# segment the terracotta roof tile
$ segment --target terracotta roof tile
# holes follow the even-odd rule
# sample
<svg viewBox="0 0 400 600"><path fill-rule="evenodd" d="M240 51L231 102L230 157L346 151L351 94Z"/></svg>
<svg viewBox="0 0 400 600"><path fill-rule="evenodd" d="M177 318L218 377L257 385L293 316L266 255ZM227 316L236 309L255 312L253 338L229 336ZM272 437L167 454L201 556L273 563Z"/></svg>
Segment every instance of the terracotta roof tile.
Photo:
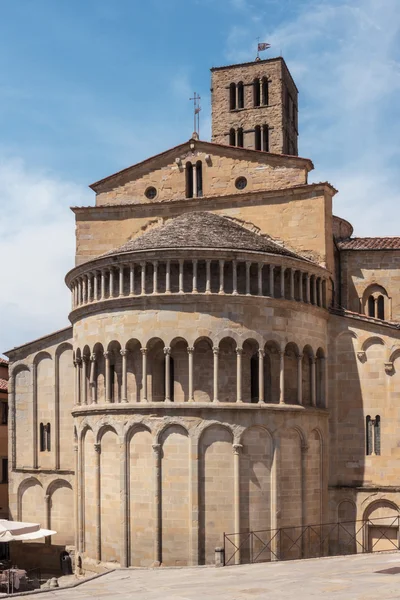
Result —
<svg viewBox="0 0 400 600"><path fill-rule="evenodd" d="M341 250L400 250L400 237L361 237L359 238L351 238L338 241L338 245Z"/></svg>
<svg viewBox="0 0 400 600"><path fill-rule="evenodd" d="M164 249L203 248L258 251L297 258L307 259L281 246L264 235L253 232L230 219L212 213L199 211L185 214L169 220L164 224L153 228L144 233L140 236L129 241L122 246L105 254L105 256L143 250Z"/></svg>
<svg viewBox="0 0 400 600"><path fill-rule="evenodd" d="M8 384L7 380L3 379L0 378L0 391L7 391L8 389Z"/></svg>
<svg viewBox="0 0 400 600"><path fill-rule="evenodd" d="M8 360L4 359L5 358L0 357L0 364L7 364L8 366Z"/></svg>

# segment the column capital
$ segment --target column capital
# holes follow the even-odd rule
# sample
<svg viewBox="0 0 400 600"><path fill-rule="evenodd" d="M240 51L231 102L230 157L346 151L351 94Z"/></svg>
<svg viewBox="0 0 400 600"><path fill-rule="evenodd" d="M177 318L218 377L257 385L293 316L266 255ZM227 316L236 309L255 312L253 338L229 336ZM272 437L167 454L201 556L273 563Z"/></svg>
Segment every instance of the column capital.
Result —
<svg viewBox="0 0 400 600"><path fill-rule="evenodd" d="M158 265L158 260L153 260L152 263L154 267L157 267Z"/></svg>
<svg viewBox="0 0 400 600"><path fill-rule="evenodd" d="M239 357L240 356L243 354L243 348L236 348L236 353Z"/></svg>
<svg viewBox="0 0 400 600"><path fill-rule="evenodd" d="M232 448L233 450L234 455L240 455L243 449L243 445L241 444L233 444Z"/></svg>
<svg viewBox="0 0 400 600"><path fill-rule="evenodd" d="M91 362L95 362L96 360L96 355L97 354L93 353L90 356L90 360Z"/></svg>
<svg viewBox="0 0 400 600"><path fill-rule="evenodd" d="M107 351L103 353L104 358L107 359L109 358L111 353L108 351Z"/></svg>
<svg viewBox="0 0 400 600"><path fill-rule="evenodd" d="M157 443L153 444L152 443L152 448L154 453L158 456L160 455L161 451L161 444Z"/></svg>
<svg viewBox="0 0 400 600"><path fill-rule="evenodd" d="M213 349L212 350L214 355L219 355L220 350L219 347L213 347Z"/></svg>
<svg viewBox="0 0 400 600"><path fill-rule="evenodd" d="M190 347L188 346L187 350L188 354L193 354L195 349L193 348L195 347Z"/></svg>
<svg viewBox="0 0 400 600"><path fill-rule="evenodd" d="M94 445L94 449L97 454L100 454L101 452L101 444L99 443L95 443Z"/></svg>
<svg viewBox="0 0 400 600"><path fill-rule="evenodd" d="M258 356L263 358L265 355L265 351L262 349L258 349Z"/></svg>
<svg viewBox="0 0 400 600"><path fill-rule="evenodd" d="M164 347L163 351L165 355L170 355L171 353L171 348L169 347Z"/></svg>
<svg viewBox="0 0 400 600"><path fill-rule="evenodd" d="M128 354L128 350L126 349L121 349L120 352L121 356L123 357L127 355Z"/></svg>
<svg viewBox="0 0 400 600"><path fill-rule="evenodd" d="M48 494L47 493L44 497L44 500L46 504L49 504L51 496Z"/></svg>
<svg viewBox="0 0 400 600"><path fill-rule="evenodd" d="M84 363L88 363L90 359L90 356L88 355L84 355L82 356L82 360Z"/></svg>
<svg viewBox="0 0 400 600"><path fill-rule="evenodd" d="M82 360L81 358L77 358L75 361L78 367L79 365L79 368L82 364Z"/></svg>
<svg viewBox="0 0 400 600"><path fill-rule="evenodd" d="M149 348L144 347L146 348L141 348L140 350L142 354L143 355L147 355L148 349Z"/></svg>
<svg viewBox="0 0 400 600"><path fill-rule="evenodd" d="M74 452L78 452L78 445L76 442L73 446L73 448Z"/></svg>
<svg viewBox="0 0 400 600"><path fill-rule="evenodd" d="M301 353L297 355L297 359L300 363L301 362L303 358L303 354Z"/></svg>
<svg viewBox="0 0 400 600"><path fill-rule="evenodd" d="M221 267L222 266L225 264L225 259L219 259L219 263Z"/></svg>

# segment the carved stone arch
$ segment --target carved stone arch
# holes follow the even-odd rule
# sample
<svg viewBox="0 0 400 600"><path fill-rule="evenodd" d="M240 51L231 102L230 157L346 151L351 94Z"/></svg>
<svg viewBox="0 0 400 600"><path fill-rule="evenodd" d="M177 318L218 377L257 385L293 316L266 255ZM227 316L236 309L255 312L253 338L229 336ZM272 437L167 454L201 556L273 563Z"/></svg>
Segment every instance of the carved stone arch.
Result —
<svg viewBox="0 0 400 600"><path fill-rule="evenodd" d="M394 502L383 497L382 498L373 500L364 510L363 515L363 520L367 520L372 515L370 514L379 508L395 510L398 514L400 511L399 506Z"/></svg>
<svg viewBox="0 0 400 600"><path fill-rule="evenodd" d="M40 351L34 356L33 363L36 367L40 361L46 359L48 359L53 360L53 356L47 351L42 351L44 350Z"/></svg>
<svg viewBox="0 0 400 600"><path fill-rule="evenodd" d="M48 484L45 494L51 497L55 490L61 488L67 488L71 490L73 490L73 488L70 482L64 479L58 478Z"/></svg>
<svg viewBox="0 0 400 600"><path fill-rule="evenodd" d="M120 437L118 432L114 425L113 425L109 423L104 423L100 424L97 430L95 439L95 443L100 444L102 439L105 434L106 433L110 431L114 433L115 433L118 438Z"/></svg>
<svg viewBox="0 0 400 600"><path fill-rule="evenodd" d="M286 431L295 431L298 435L300 440L301 448L306 450L308 446L307 442L307 438L304 432L301 427L296 425L287 429Z"/></svg>
<svg viewBox="0 0 400 600"><path fill-rule="evenodd" d="M73 352L73 345L69 342L63 342L59 345L58 345L55 351L55 357L58 358L63 352L67 350L72 350Z"/></svg>
<svg viewBox="0 0 400 600"><path fill-rule="evenodd" d="M337 345L341 337L348 335L349 336L353 339L357 340L358 342L359 338L358 334L354 331L350 329L346 329L348 330L344 330L338 333L334 340L335 345Z"/></svg>
<svg viewBox="0 0 400 600"><path fill-rule="evenodd" d="M201 429L198 436L198 445L200 445L202 438L207 430L214 428L221 428L225 430L229 433L231 437L231 440L232 446L235 442L235 433L234 429L229 426L228 424L219 422L217 421L213 421L211 422L207 422Z"/></svg>
<svg viewBox="0 0 400 600"><path fill-rule="evenodd" d="M397 359L400 358L400 347L396 347L392 349L391 348L391 352L390 356L389 361L390 362L394 364Z"/></svg>
<svg viewBox="0 0 400 600"><path fill-rule="evenodd" d="M234 443L243 444L243 438L246 433L250 430L257 429L259 429L265 432L271 440L272 448L274 448L274 440L272 432L264 425L259 424L255 424L244 428L241 430L239 435L235 433L235 438L237 438L237 440L235 439Z"/></svg>
<svg viewBox="0 0 400 600"><path fill-rule="evenodd" d="M18 487L17 494L17 519L20 520L22 519L22 499L24 494L26 490L34 486L39 485L43 491L43 486L41 482L35 476L31 476L22 481Z"/></svg>
<svg viewBox="0 0 400 600"><path fill-rule="evenodd" d="M78 431L78 440L79 442L83 442L85 438L87 431L89 431L90 430L93 434L94 432L92 427L88 422L84 421L83 424L82 422Z"/></svg>
<svg viewBox="0 0 400 600"><path fill-rule="evenodd" d="M159 428L155 435L155 444L162 444L165 433L169 428L181 428L189 440L191 436L190 431L187 427L181 420L178 419L164 425Z"/></svg>
<svg viewBox="0 0 400 600"><path fill-rule="evenodd" d="M264 345L263 336L254 332L250 333L252 334L246 333L248 334L244 333L240 336L240 346L238 347L243 347L243 345L247 342L255 344L258 348L262 349Z"/></svg>
<svg viewBox="0 0 400 600"><path fill-rule="evenodd" d="M378 345L382 345L386 348L387 348L386 341L385 343L384 339L378 336L372 336L367 338L362 342L361 349L365 353L371 346L375 344Z"/></svg>
<svg viewBox="0 0 400 600"><path fill-rule="evenodd" d="M22 363L23 364L20 363L11 369L10 378L13 378L14 381L16 376L17 375L21 372L26 371L31 373L31 369L29 365Z"/></svg>
<svg viewBox="0 0 400 600"><path fill-rule="evenodd" d="M141 421L134 423L130 423L126 428L124 432L124 443L129 445L129 444L136 433L145 431L153 435L153 433L151 429L148 425Z"/></svg>
<svg viewBox="0 0 400 600"><path fill-rule="evenodd" d="M241 336L235 332L233 332L229 330L224 330L224 331L217 335L214 339L214 343L216 347L219 347L222 341L224 340L228 340L230 339L234 341L236 345L236 348L241 348Z"/></svg>
<svg viewBox="0 0 400 600"><path fill-rule="evenodd" d="M336 509L336 514L337 522L340 522L340 507L345 503L347 503L351 505L354 510L354 514L355 516L354 521L356 520L357 510L357 506L353 499L349 498L350 497L345 497L338 502Z"/></svg>

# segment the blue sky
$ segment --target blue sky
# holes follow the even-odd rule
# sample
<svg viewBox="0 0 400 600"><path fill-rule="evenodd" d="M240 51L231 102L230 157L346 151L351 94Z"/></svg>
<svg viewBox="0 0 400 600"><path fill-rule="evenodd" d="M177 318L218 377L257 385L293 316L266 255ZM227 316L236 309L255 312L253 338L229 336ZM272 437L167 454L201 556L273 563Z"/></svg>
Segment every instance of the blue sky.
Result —
<svg viewBox="0 0 400 600"><path fill-rule="evenodd" d="M189 138L192 131L192 108L189 99L195 89L202 97L201 138L210 138L209 98L210 66L253 60L257 36L273 46L263 57L283 54L300 90L300 154L312 158L315 165L312 181L330 180L340 191L335 201L335 212L353 222L356 235L399 235L400 189L399 176L400 0L146 0L19 0L1 3L0 40L0 255L3 260L3 285L0 291L0 351L67 325L69 298L62 277L73 264L74 226L69 206L93 203L94 197L87 184Z"/></svg>

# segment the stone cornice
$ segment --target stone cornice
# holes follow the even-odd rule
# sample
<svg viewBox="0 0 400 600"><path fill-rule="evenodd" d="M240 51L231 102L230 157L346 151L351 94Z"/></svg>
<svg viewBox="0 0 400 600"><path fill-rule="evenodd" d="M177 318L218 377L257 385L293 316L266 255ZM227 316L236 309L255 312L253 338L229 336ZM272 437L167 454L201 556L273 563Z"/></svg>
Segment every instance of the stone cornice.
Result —
<svg viewBox="0 0 400 600"><path fill-rule="evenodd" d="M396 331L400 331L400 323L389 322L373 318L366 315L361 314L352 312L345 309L334 308L330 307L329 312L333 315L349 319L367 324L370 326L382 327Z"/></svg>
<svg viewBox="0 0 400 600"><path fill-rule="evenodd" d="M122 296L86 304L70 312L69 317L72 324L84 318L100 313L118 310L130 310L134 309L143 311L151 309L162 309L164 305L170 306L173 304L177 307L187 305L192 307L196 304L204 306L205 311L211 302L214 306L219 302L223 308L227 303L240 305L261 304L278 308L285 308L307 313L315 314L318 318L329 319L329 313L327 309L303 302L292 300L262 296L256 296L210 293L190 293L184 294L172 293L170 294L151 294L143 296Z"/></svg>
<svg viewBox="0 0 400 600"><path fill-rule="evenodd" d="M48 349L49 345L72 340L72 327L70 326L52 333L14 348L3 353L10 358L11 363L24 357L18 355L28 355L44 348Z"/></svg>
<svg viewBox="0 0 400 600"><path fill-rule="evenodd" d="M321 195L327 193L333 197L338 191L328 182L319 182L321 183L304 184L287 188L283 188L271 190L247 192L242 192L237 194L204 196L201 198L184 198L159 202L106 204L102 205L78 207L71 207L71 210L77 215L91 216L94 218L98 215L104 217L106 212L118 219L123 217L123 212L134 213L135 217L140 216L141 212L147 214L158 214L164 210L168 211L173 207L178 210L183 208L190 209L211 210L224 207L224 203L230 205L234 202L240 205L241 203L246 204L251 200L259 200L261 205L270 199L292 196L312 199L317 195Z"/></svg>

